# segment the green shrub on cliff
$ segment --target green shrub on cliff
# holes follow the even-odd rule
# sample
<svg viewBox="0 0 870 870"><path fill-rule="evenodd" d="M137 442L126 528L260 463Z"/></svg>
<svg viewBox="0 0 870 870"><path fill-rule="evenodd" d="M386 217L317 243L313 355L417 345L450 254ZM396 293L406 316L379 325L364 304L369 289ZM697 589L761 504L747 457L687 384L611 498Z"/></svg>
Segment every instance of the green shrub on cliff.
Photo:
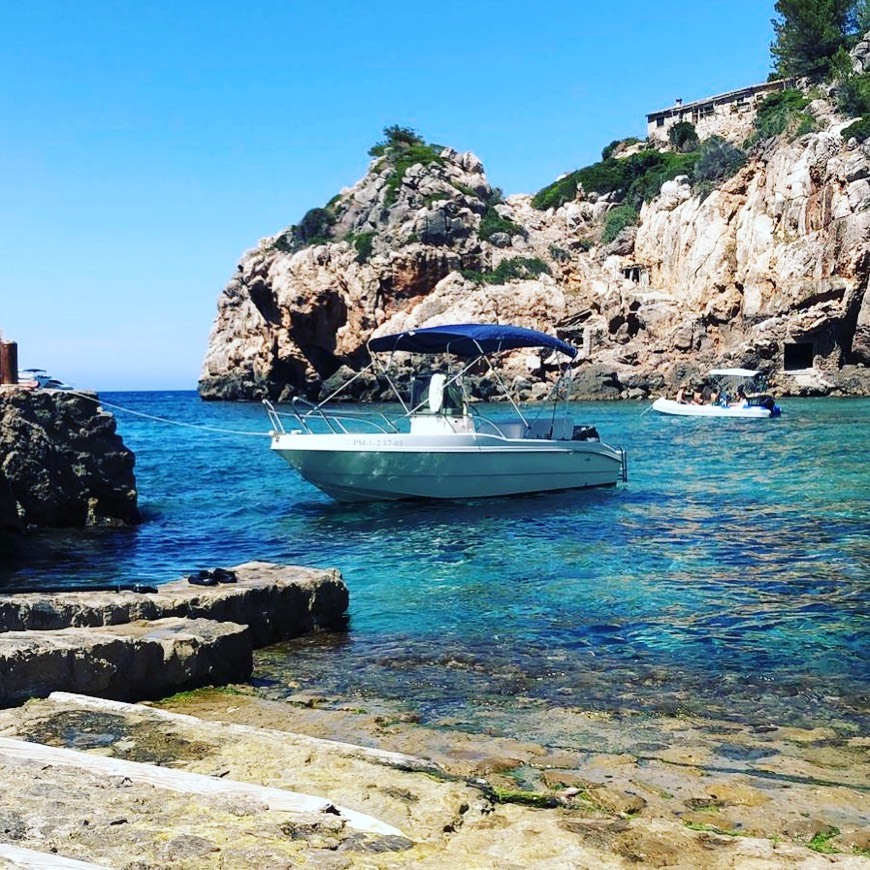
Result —
<svg viewBox="0 0 870 870"><path fill-rule="evenodd" d="M432 145L421 144L406 146L388 150L385 156L390 163L392 168L387 180L384 201L385 208L391 205L398 199L398 190L404 178L405 172L412 166L418 164L444 163L444 159L440 155L441 147Z"/></svg>
<svg viewBox="0 0 870 870"><path fill-rule="evenodd" d="M369 152L371 156L381 157L390 167L385 187L384 206L389 207L398 199L398 190L403 180L406 171L412 166L417 164L428 165L432 163L445 163L440 154L444 147L438 145L428 144L413 129L394 125L384 129L384 140L371 148Z"/></svg>
<svg viewBox="0 0 870 870"><path fill-rule="evenodd" d="M331 229L335 223L336 219L332 205L338 198L334 198L325 208L314 208L306 212L299 224L293 226L288 230L276 237L272 244L273 248L285 253L293 253L307 246L324 244L330 241Z"/></svg>
<svg viewBox="0 0 870 870"><path fill-rule="evenodd" d="M355 259L356 262L361 264L367 262L371 257L373 246L373 241L375 236L375 232L365 232L354 235L350 235L347 240L352 244L357 252Z"/></svg>
<svg viewBox="0 0 870 870"><path fill-rule="evenodd" d="M477 283L504 284L511 280L519 280L537 277L542 274L552 274L549 266L538 258L524 258L516 257L502 260L495 269L489 272L477 272L469 270L462 270L463 276Z"/></svg>
<svg viewBox="0 0 870 870"><path fill-rule="evenodd" d="M627 138L615 140L608 144L602 151L602 159L605 160L613 155L617 151L639 143L642 141L635 137L627 137Z"/></svg>
<svg viewBox="0 0 870 870"><path fill-rule="evenodd" d="M861 142L863 142L870 138L870 114L857 120L841 131L841 136L846 140L854 138Z"/></svg>
<svg viewBox="0 0 870 870"><path fill-rule="evenodd" d="M279 234L272 243L273 248L284 253L291 253L299 249L299 245L294 243L293 231L292 230Z"/></svg>
<svg viewBox="0 0 870 870"><path fill-rule="evenodd" d="M689 122L685 121L679 121L671 126L668 131L668 141L677 152L682 153L692 152L698 149L700 141L695 126Z"/></svg>
<svg viewBox="0 0 870 870"><path fill-rule="evenodd" d="M580 170L576 170L561 177L535 194L531 203L534 208L542 211L551 208L558 208L565 203L575 200Z"/></svg>
<svg viewBox="0 0 870 870"><path fill-rule="evenodd" d="M870 114L870 74L857 74L850 72L839 80L836 87L836 93L837 107L842 114L852 117Z"/></svg>
<svg viewBox="0 0 870 870"><path fill-rule="evenodd" d="M495 209L491 203L487 207L481 219L479 230L479 237L483 240L488 240L496 233L505 233L510 236L520 235L524 238L528 238L528 231L508 219L501 216Z"/></svg>
<svg viewBox="0 0 870 870"><path fill-rule="evenodd" d="M602 237L602 242L606 244L614 240L621 230L628 226L633 226L637 224L639 216L638 211L629 205L620 205L607 212L605 219Z"/></svg>
<svg viewBox="0 0 870 870"><path fill-rule="evenodd" d="M637 209L646 201L653 199L659 194L662 184L679 176L683 175L692 176L698 155L697 152L682 154L666 153L660 153L661 160L657 165L653 165L634 179L625 194L624 202Z"/></svg>
<svg viewBox="0 0 870 870"><path fill-rule="evenodd" d="M759 103L754 124L754 131L747 141L747 145L785 134L793 139L812 131L816 128L815 119L805 110L810 101L800 90L790 88L771 93Z"/></svg>
<svg viewBox="0 0 870 870"><path fill-rule="evenodd" d="M383 156L390 147L405 147L425 144L424 140L413 129L396 125L386 127L383 131L384 140L371 147L369 151L369 156Z"/></svg>
<svg viewBox="0 0 870 870"><path fill-rule="evenodd" d="M579 183L586 192L605 194L615 193L621 199L635 208L657 195L662 183L682 174L691 174L697 154L677 154L647 149L622 159L611 157L571 173L544 188L533 197L532 204L537 209L557 208L566 202L574 200Z"/></svg>
<svg viewBox="0 0 870 870"><path fill-rule="evenodd" d="M324 208L314 208L306 212L299 224L293 228L295 237L305 245L322 244L328 241L330 230L335 221L335 217L331 210Z"/></svg>
<svg viewBox="0 0 870 870"><path fill-rule="evenodd" d="M703 199L719 184L734 175L744 164L746 160L745 152L718 136L712 136L701 144L698 159L695 165L693 181L696 194L700 193Z"/></svg>

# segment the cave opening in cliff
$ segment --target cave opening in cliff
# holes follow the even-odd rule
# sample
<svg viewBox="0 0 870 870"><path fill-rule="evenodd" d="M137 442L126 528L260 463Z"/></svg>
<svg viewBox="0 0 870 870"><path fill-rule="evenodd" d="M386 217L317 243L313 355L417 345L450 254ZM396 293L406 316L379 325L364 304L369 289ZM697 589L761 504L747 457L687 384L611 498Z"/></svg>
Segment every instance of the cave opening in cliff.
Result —
<svg viewBox="0 0 870 870"><path fill-rule="evenodd" d="M812 368L814 360L814 345L810 342L795 343L785 344L783 350L783 367L785 371L792 371Z"/></svg>

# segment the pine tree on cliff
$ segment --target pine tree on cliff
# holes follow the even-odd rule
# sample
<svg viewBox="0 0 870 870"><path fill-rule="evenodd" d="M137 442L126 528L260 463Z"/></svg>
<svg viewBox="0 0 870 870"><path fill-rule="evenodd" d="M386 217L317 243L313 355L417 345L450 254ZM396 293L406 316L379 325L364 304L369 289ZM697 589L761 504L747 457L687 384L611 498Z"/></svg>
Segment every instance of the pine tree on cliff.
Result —
<svg viewBox="0 0 870 870"><path fill-rule="evenodd" d="M775 73L782 77L822 75L828 71L829 63L839 49L849 47L866 3L862 0L777 0L774 7L778 17L772 20L775 36L771 51Z"/></svg>

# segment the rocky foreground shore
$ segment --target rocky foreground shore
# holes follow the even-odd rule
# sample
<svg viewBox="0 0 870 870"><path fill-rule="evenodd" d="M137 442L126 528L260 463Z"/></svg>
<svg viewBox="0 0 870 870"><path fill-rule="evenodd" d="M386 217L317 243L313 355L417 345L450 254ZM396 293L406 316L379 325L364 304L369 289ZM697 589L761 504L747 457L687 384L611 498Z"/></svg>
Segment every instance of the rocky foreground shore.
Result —
<svg viewBox="0 0 870 870"><path fill-rule="evenodd" d="M823 728L749 727L690 719L611 717L556 710L553 714L575 716L583 745L556 748L497 737L427 728L385 709L364 710L338 699L299 694L288 703L264 700L248 685L173 697L155 707L103 701L60 693L0 714L0 866L72 866L14 863L12 848L71 858L91 866L143 870L154 868L439 868L753 868L862 868L870 866L867 739L856 736L844 739ZM19 749L32 743L64 748L71 755L46 757ZM168 774L160 782L147 773L155 764Z"/></svg>
<svg viewBox="0 0 870 870"><path fill-rule="evenodd" d="M282 649L271 644L313 629L336 626L347 605L346 589L336 573L253 563L235 568L236 582L204 588L181 580L153 592L111 592L10 596L0 600L0 685L8 708L0 711L0 867L114 868L118 870L284 868L517 868L849 868L870 867L870 738L849 727L799 729L770 723L743 724L694 718L592 713L568 706L545 711L572 739L558 746L423 724L413 709L388 702L322 696L292 684L271 688L256 677ZM236 683L164 697L177 688L228 679ZM210 649L234 659L221 662L203 652ZM234 638L227 647L221 626ZM200 632L199 622L218 627Z"/></svg>

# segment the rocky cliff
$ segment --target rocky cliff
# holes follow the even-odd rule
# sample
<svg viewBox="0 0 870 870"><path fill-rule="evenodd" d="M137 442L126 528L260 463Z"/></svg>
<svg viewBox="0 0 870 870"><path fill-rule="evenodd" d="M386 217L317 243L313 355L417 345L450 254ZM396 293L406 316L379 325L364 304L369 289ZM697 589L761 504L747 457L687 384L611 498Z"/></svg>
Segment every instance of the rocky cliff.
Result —
<svg viewBox="0 0 870 870"><path fill-rule="evenodd" d="M364 178L296 226L264 240L244 257L221 296L199 386L203 398L312 397L366 361L365 343L371 336L413 327L465 321L514 323L559 334L583 349L576 396L639 397L658 392L716 364L762 367L779 393L870 393L870 299L865 295L870 262L870 147L840 135L848 120L837 116L830 101L819 97L809 107L816 133L768 138L753 146L741 170L711 190L694 188L684 175L668 180L641 208L638 226L626 228L607 244L602 239L603 222L619 198L578 188L573 199L542 212L526 194L504 198L489 183L476 156L417 143L382 146Z"/></svg>
<svg viewBox="0 0 870 870"><path fill-rule="evenodd" d="M0 392L0 528L16 529L29 525L55 527L133 524L139 521L134 473L134 456L115 432L115 417L99 408L97 395L77 395L55 390L32 390L8 387Z"/></svg>

